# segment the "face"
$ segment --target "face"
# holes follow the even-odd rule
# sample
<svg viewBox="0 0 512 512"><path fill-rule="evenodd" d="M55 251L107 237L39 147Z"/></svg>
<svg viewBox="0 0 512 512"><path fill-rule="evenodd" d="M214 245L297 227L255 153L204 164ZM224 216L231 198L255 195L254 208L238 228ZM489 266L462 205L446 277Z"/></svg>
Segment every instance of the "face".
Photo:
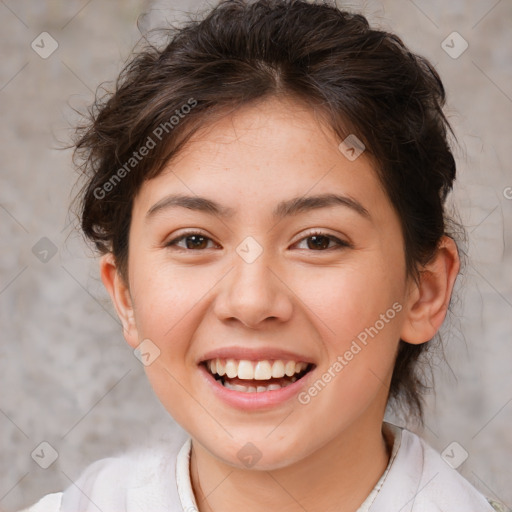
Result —
<svg viewBox="0 0 512 512"><path fill-rule="evenodd" d="M175 420L217 459L242 467L244 450L259 454L255 467L268 469L282 467L308 456L348 432L382 420L398 342L404 328L410 281L406 279L403 240L399 221L365 153L351 161L338 149L339 141L306 106L273 99L239 111L199 131L162 174L144 184L134 200L128 263L129 292L118 283L117 307L123 319L126 339L134 349L143 341L151 349L145 369L155 393ZM249 384L244 390L227 388L208 371L208 361L216 360L213 370L223 374L229 386ZM178 195L190 197L180 201L169 199ZM285 370L299 378L283 377ZM216 205L205 208L205 199Z"/></svg>

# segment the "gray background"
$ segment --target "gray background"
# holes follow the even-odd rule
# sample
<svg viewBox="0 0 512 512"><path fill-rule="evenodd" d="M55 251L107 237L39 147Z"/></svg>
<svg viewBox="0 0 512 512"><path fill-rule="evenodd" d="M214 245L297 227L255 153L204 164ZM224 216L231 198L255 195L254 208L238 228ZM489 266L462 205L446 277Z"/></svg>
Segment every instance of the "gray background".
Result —
<svg viewBox="0 0 512 512"><path fill-rule="evenodd" d="M70 163L70 150L57 149L70 138L70 125L77 120L72 109L88 106L98 83L115 78L141 32L146 30L206 4L196 1L156 2L139 1L19 1L0 1L1 60L0 71L0 249L0 373L2 377L0 392L0 508L11 511L34 502L44 494L66 488L90 462L133 446L182 434L153 395L140 364L122 338L120 326L99 279L96 258L77 233L68 212L77 176ZM512 406L511 366L512 346L512 267L511 234L512 188L510 128L512 109L512 2L508 1L425 1L387 0L338 4L367 14L376 24L398 33L414 51L424 54L434 63L443 78L448 94L447 112L459 138L458 175L454 201L469 232L470 263L457 283L458 297L449 324L443 330L448 365L439 360L436 366L437 397L429 396L424 437L440 452L456 440L455 454L458 458L464 449L470 455L458 470L483 492L511 504ZM60 46L48 59L42 59L29 45L42 31L48 31ZM44 440L57 449L58 459L46 470L38 466L30 454ZM469 48L455 60L440 45L455 30L469 43ZM33 253L35 244L39 251L49 250L46 263Z"/></svg>

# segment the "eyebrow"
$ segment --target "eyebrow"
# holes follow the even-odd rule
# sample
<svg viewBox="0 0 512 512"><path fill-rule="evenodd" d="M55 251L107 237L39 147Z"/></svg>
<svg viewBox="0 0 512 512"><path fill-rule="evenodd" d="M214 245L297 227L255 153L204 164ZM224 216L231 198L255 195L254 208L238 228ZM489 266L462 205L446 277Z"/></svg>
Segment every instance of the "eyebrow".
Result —
<svg viewBox="0 0 512 512"><path fill-rule="evenodd" d="M277 205L272 213L273 217L279 219L322 208L337 206L343 206L351 209L368 220L372 219L367 209L358 201L350 197L342 195L330 193L317 195L298 197L282 201ZM158 213L171 208L181 207L192 210L206 213L224 218L230 218L236 215L236 210L204 197L173 194L163 198L153 205L146 213L146 221L153 217Z"/></svg>

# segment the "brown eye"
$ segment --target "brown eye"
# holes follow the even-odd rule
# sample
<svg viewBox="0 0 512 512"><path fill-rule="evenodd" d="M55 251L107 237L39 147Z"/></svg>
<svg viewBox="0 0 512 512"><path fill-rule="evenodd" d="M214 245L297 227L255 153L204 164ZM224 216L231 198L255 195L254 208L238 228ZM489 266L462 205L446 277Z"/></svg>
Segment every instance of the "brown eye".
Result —
<svg viewBox="0 0 512 512"><path fill-rule="evenodd" d="M311 240L311 243L308 243L308 248L315 249L326 249L328 248L331 241L329 237L321 235L316 235L312 236L307 238L309 239L306 240Z"/></svg>
<svg viewBox="0 0 512 512"><path fill-rule="evenodd" d="M211 239L205 236L200 233L194 232L189 232L191 233L186 233L172 240L166 244L166 247L177 247L188 250L201 250L207 248L208 241L211 241ZM180 246L177 244L182 241L185 241L185 246L182 245Z"/></svg>
<svg viewBox="0 0 512 512"><path fill-rule="evenodd" d="M331 235L328 235L324 233L311 233L306 237L302 239L299 243L301 243L306 240L307 249L315 251L323 251L331 249L341 248L345 248L350 247L349 243L341 240ZM330 246L331 242L334 242L335 246L334 247Z"/></svg>

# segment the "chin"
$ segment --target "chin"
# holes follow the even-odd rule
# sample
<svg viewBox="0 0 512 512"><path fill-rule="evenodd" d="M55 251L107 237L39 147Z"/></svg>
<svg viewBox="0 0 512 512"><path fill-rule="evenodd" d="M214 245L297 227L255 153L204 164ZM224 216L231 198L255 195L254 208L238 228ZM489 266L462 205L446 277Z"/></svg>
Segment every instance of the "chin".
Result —
<svg viewBox="0 0 512 512"><path fill-rule="evenodd" d="M270 442L265 438L266 434L263 434L253 441L239 442L230 441L228 447L226 443L224 447L219 449L219 445L211 446L206 445L207 450L216 458L228 465L241 470L271 471L287 467L301 460L307 454L298 452L291 444L284 447L281 440L277 440Z"/></svg>

